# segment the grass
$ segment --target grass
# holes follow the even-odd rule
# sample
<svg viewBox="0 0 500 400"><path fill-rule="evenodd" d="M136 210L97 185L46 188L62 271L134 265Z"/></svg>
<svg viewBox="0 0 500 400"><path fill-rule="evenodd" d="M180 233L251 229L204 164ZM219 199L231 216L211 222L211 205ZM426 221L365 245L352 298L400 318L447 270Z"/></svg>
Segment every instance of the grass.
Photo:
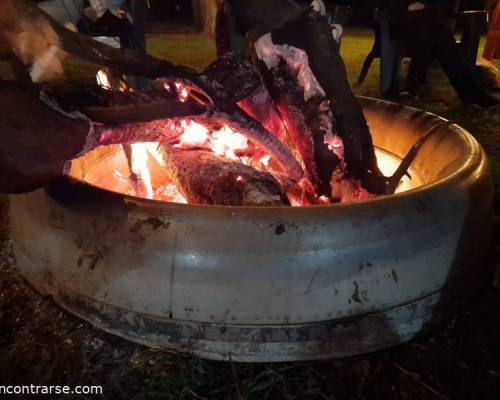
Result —
<svg viewBox="0 0 500 400"><path fill-rule="evenodd" d="M459 316L436 334L422 338L412 343L378 353L346 360L252 365L210 362L191 357L146 349L100 332L56 307L51 300L35 294L14 269L8 245L0 233L0 384L31 384L104 385L104 399L158 400L211 399L279 400L372 399L432 399L443 398L428 390L428 386L449 398L472 399L496 399L500 385L498 342L498 324L500 288L495 286L485 291L468 313ZM500 187L500 115L473 110L461 105L440 70L432 70L429 83L420 100L409 104L437 113L456 121L475 135L488 152L496 185ZM215 58L215 49L212 40L195 35L163 34L148 38L148 51L153 55L201 70ZM365 56L371 48L373 39L370 30L350 29L343 40L342 51L350 81L355 82ZM94 80L95 67L70 59L65 62L68 79L89 82ZM367 96L378 96L378 62L374 63L362 87L353 86L355 93ZM0 63L0 77L11 77L8 66ZM0 224L4 225L5 212L0 211ZM5 199L0 198L0 209L5 208Z"/></svg>

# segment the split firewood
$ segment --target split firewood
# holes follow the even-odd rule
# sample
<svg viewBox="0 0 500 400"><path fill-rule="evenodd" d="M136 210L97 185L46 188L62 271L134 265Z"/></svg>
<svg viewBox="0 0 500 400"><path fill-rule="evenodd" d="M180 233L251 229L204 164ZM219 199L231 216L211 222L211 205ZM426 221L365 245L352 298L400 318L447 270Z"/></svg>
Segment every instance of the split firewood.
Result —
<svg viewBox="0 0 500 400"><path fill-rule="evenodd" d="M207 112L206 108L196 103L189 101L180 102L178 97L162 89L153 87L140 91L131 90L121 91L108 90L96 85L79 86L75 85L62 87L44 84L38 87L49 97L65 112L81 112L93 122L109 125L143 123L171 118L202 114Z"/></svg>
<svg viewBox="0 0 500 400"><path fill-rule="evenodd" d="M269 173L261 172L243 164L217 155L210 151L201 149L182 149L164 145L160 145L159 150L165 162L165 169L176 185L178 190L190 204L232 205L259 206L275 206L288 204L286 198L282 193L280 185Z"/></svg>
<svg viewBox="0 0 500 400"><path fill-rule="evenodd" d="M360 105L354 96L347 79L346 67L339 53L338 45L333 39L330 28L326 21L315 12L311 12L300 20L301 24L304 28L305 40L305 50L309 57L311 69L329 99L334 118L334 128L343 140L344 153L348 171L354 178L359 179L367 190L373 193L384 194L387 188L388 180L383 176L378 167L373 143L368 126Z"/></svg>

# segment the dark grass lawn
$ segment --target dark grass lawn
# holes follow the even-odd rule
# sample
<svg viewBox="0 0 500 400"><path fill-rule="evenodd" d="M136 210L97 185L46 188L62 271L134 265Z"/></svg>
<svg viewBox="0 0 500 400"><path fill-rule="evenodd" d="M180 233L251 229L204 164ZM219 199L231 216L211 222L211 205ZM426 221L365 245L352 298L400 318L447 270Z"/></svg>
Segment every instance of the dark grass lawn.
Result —
<svg viewBox="0 0 500 400"><path fill-rule="evenodd" d="M456 317L434 334L392 349L352 359L337 361L250 365L210 362L191 357L147 349L103 333L64 312L49 299L34 293L14 269L6 227L6 200L0 197L0 384L20 384L103 385L105 399L251 399L262 400L295 399L300 400L353 399L408 400L433 399L500 400L500 286L498 278L480 294L468 311ZM429 82L419 101L411 104L454 120L468 129L483 145L488 153L497 186L500 182L500 115L476 110L461 105L440 70L431 71ZM198 36L176 35L158 35L148 39L148 49L153 55L201 69L214 59L214 46L210 40ZM342 50L351 82L355 82L362 63L372 44L371 31L353 28L343 40ZM66 63L69 79L93 81L94 67L71 60ZM368 96L378 96L377 65L375 62L363 87L354 87L355 93ZM11 74L5 65L0 64L0 76L7 77ZM495 246L489 265L498 269ZM489 266L477 265L482 270Z"/></svg>

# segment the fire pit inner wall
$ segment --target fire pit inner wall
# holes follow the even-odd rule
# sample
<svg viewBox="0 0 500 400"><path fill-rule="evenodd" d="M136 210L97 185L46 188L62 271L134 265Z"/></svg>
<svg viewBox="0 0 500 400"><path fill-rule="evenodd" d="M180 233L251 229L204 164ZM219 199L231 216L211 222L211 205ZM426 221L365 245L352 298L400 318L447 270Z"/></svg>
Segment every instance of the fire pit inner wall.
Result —
<svg viewBox="0 0 500 400"><path fill-rule="evenodd" d="M268 362L342 357L376 350L406 341L434 327L463 306L476 291L485 273L483 267L491 236L493 190L487 160L479 144L460 127L454 125L441 127L425 143L411 166L420 183L406 192L355 203L307 207L239 207L199 206L153 201L108 191L82 182L87 167L113 149L97 151L73 163L72 178L63 178L43 190L11 197L11 231L18 267L31 284L65 308L99 328L152 347L181 349L209 359ZM442 119L425 112L377 100L361 98L376 147L402 158L417 139Z"/></svg>

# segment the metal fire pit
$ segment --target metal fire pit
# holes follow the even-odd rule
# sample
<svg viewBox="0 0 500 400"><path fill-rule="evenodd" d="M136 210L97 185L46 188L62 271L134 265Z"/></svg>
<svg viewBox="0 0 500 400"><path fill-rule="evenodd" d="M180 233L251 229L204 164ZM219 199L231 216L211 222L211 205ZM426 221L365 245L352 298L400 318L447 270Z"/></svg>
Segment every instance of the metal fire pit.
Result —
<svg viewBox="0 0 500 400"><path fill-rule="evenodd" d="M114 193L67 178L43 190L11 197L12 235L18 267L31 284L71 312L106 331L152 347L181 349L209 359L262 362L334 358L369 352L406 341L430 329L457 310L474 294L484 274L482 261L487 253L492 225L492 184L485 154L477 142L463 128L454 125L442 127L423 145L412 167L423 183L420 187L394 195L356 203L323 206L268 208L199 206L154 202ZM361 99L376 145L401 158L418 138L441 119L428 113L377 100ZM99 158L90 155L74 163L73 174L77 176Z"/></svg>

